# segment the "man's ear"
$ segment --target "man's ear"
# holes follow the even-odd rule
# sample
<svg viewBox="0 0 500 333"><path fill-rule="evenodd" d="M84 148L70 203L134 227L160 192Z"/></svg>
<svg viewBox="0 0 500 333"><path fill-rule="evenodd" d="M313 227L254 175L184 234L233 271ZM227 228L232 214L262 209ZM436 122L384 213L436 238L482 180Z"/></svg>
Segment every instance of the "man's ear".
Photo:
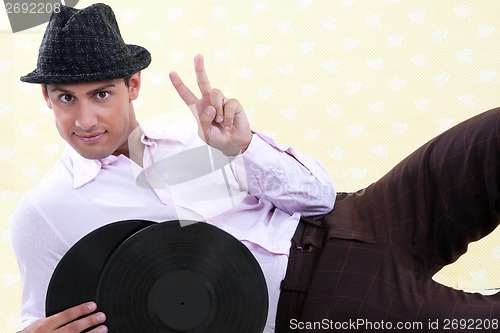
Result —
<svg viewBox="0 0 500 333"><path fill-rule="evenodd" d="M52 108L52 104L50 99L48 95L48 87L49 86L41 84L42 92L42 93L47 105L51 110Z"/></svg>
<svg viewBox="0 0 500 333"><path fill-rule="evenodd" d="M141 82L141 72L136 72L138 73L133 74L130 79L129 84L128 91L129 89L129 100L130 102L138 98Z"/></svg>

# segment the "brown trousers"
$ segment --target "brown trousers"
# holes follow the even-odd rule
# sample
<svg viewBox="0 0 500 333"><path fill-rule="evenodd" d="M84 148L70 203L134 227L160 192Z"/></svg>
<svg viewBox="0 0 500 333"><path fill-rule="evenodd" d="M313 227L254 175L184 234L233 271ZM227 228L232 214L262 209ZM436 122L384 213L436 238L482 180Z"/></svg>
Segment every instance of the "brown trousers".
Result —
<svg viewBox="0 0 500 333"><path fill-rule="evenodd" d="M287 274L282 284L276 324L276 332L318 332L322 331L355 332L500 332L500 293L493 296L466 293L436 283L430 278L444 266L453 262L467 250L468 243L480 239L495 229L500 221L500 107L483 113L457 125L419 148L378 181L365 189L355 193L342 193L338 195L333 211L320 221L302 219L293 239Z"/></svg>

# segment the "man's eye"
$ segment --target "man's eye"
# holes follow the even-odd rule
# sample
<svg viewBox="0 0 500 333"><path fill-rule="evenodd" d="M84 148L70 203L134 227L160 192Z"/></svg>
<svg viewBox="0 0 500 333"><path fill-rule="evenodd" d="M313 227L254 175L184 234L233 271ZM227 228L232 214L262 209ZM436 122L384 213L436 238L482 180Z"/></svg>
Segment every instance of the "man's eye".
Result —
<svg viewBox="0 0 500 333"><path fill-rule="evenodd" d="M64 103L67 103L73 101L73 96L71 95L65 94L60 96L60 101Z"/></svg>
<svg viewBox="0 0 500 333"><path fill-rule="evenodd" d="M108 98L110 94L109 93L105 91L100 91L102 92L98 92L96 95L98 99L104 99Z"/></svg>

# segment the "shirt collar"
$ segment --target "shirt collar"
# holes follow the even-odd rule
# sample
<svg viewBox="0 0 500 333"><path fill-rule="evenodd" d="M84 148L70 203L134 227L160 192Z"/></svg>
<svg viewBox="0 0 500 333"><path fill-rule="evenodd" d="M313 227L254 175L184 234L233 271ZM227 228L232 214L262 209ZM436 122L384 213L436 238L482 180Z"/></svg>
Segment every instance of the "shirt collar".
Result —
<svg viewBox="0 0 500 333"><path fill-rule="evenodd" d="M96 178L103 166L111 165L121 158L128 158L123 155L116 156L111 154L107 157L99 160L95 159L87 159L82 156L73 148L68 144L66 144L65 154L69 160L71 169L73 176L73 188L76 189L88 183ZM146 146L154 146L155 144L153 140L141 129L141 142Z"/></svg>
<svg viewBox="0 0 500 333"><path fill-rule="evenodd" d="M139 124L139 128L141 133L140 140L145 146L145 154L143 157L143 165L147 166L152 163L152 157L155 153L157 149L157 141L173 142L182 144L184 146L199 145L201 141L197 133L197 126L195 118L193 117L187 119L174 122L171 126L164 128L145 128ZM113 163L122 158L128 158L122 155L118 156L111 155L103 159L99 160L87 159L82 156L67 143L65 154L69 160L71 169L73 176L73 188L76 189L88 183L97 177L102 167Z"/></svg>

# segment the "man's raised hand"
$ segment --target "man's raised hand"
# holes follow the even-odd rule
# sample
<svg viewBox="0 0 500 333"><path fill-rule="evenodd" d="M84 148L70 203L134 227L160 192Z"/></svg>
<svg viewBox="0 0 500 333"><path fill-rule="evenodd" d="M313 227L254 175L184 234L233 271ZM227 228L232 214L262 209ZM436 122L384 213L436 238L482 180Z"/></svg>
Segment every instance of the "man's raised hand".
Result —
<svg viewBox="0 0 500 333"><path fill-rule="evenodd" d="M211 88L204 66L203 56L197 54L194 59L194 68L199 89L201 93L201 97L197 98L187 86L183 82L177 73L173 72L170 73L170 79L176 90L185 103L190 107L197 120L199 128L199 136L209 145L220 150L225 154L229 156L233 156L244 152L250 143L252 138L252 134L248 120L244 111L240 103L234 99L227 99L220 90Z"/></svg>

